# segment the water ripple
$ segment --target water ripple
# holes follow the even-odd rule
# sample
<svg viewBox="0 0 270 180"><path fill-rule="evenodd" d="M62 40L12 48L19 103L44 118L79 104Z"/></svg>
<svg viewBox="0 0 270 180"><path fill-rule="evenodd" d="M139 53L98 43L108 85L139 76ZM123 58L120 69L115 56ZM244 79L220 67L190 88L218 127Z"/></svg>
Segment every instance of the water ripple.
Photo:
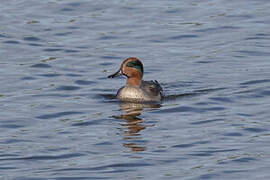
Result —
<svg viewBox="0 0 270 180"><path fill-rule="evenodd" d="M47 48L45 49L42 50L46 52L51 52L62 51L64 49L56 48Z"/></svg>
<svg viewBox="0 0 270 180"><path fill-rule="evenodd" d="M39 64L35 64L29 67L36 68L50 68L53 66L43 63L37 63Z"/></svg>
<svg viewBox="0 0 270 180"><path fill-rule="evenodd" d="M60 86L56 88L56 90L61 91L71 91L78 90L82 87L74 86L66 86L68 85L64 86L65 85L61 86Z"/></svg>
<svg viewBox="0 0 270 180"><path fill-rule="evenodd" d="M258 128L245 128L243 129L250 132L254 132L258 133L268 131L268 129Z"/></svg>
<svg viewBox="0 0 270 180"><path fill-rule="evenodd" d="M3 128L12 128L10 129L20 128L24 127L24 126L16 124L1 124L0 127Z"/></svg>
<svg viewBox="0 0 270 180"><path fill-rule="evenodd" d="M54 74L50 73L47 73L49 74L39 74L39 76L48 77L56 77L62 75L60 74L52 73Z"/></svg>
<svg viewBox="0 0 270 180"><path fill-rule="evenodd" d="M89 121L83 122L81 122L73 123L72 126L86 126L97 125L105 122L106 121L108 120L106 119L98 119Z"/></svg>
<svg viewBox="0 0 270 180"><path fill-rule="evenodd" d="M15 40L8 40L10 41L5 41L2 43L13 44L20 44L20 42Z"/></svg>
<svg viewBox="0 0 270 180"><path fill-rule="evenodd" d="M196 145L203 144L207 144L212 142L208 141L199 141L197 142L189 143L185 144L181 144L172 146L174 148L187 148L192 147Z"/></svg>
<svg viewBox="0 0 270 180"><path fill-rule="evenodd" d="M128 170L127 168L144 167L151 166L151 164L149 163L137 162L139 163L113 163L109 165L99 166L87 168L73 168L59 169L55 171L75 171L79 170L96 171L102 171L107 170L113 168L117 168L112 171L115 172L122 172L131 171L133 170ZM110 170L109 172L111 172Z"/></svg>
<svg viewBox="0 0 270 180"><path fill-rule="evenodd" d="M35 80L36 78L35 77L27 76L26 77L22 77L21 80Z"/></svg>
<svg viewBox="0 0 270 180"><path fill-rule="evenodd" d="M242 85L253 85L265 83L269 83L270 81L270 79L261 79L257 80L252 80L241 83L239 84Z"/></svg>
<svg viewBox="0 0 270 180"><path fill-rule="evenodd" d="M226 30L233 30L240 29L240 27L232 26L222 26L220 27L212 28L208 28L196 30L196 32L214 32Z"/></svg>
<svg viewBox="0 0 270 180"><path fill-rule="evenodd" d="M190 38L196 38L200 36L192 34L187 34L185 35L181 35L169 37L168 39L173 40L178 40Z"/></svg>
<svg viewBox="0 0 270 180"><path fill-rule="evenodd" d="M232 160L232 162L236 162L245 163L252 162L256 161L256 158L248 157L242 157L244 158L239 158Z"/></svg>
<svg viewBox="0 0 270 180"><path fill-rule="evenodd" d="M192 107L185 106L181 106L181 107L170 108L168 109L164 109L152 112L155 113L170 113L185 112L194 112L198 113L205 112L201 109L200 109Z"/></svg>
<svg viewBox="0 0 270 180"><path fill-rule="evenodd" d="M25 160L49 160L62 159L66 159L78 157L84 156L84 154L78 153L69 153L71 154L55 155L44 155L30 156L26 157L10 158L0 158L1 161L8 161Z"/></svg>
<svg viewBox="0 0 270 180"><path fill-rule="evenodd" d="M64 36L72 34L72 32L63 32L54 34L56 36Z"/></svg>
<svg viewBox="0 0 270 180"><path fill-rule="evenodd" d="M28 43L29 46L39 47L44 46L42 44L34 43Z"/></svg>
<svg viewBox="0 0 270 180"><path fill-rule="evenodd" d="M23 40L28 41L40 41L41 39L37 37L31 36L27 37L24 37Z"/></svg>
<svg viewBox="0 0 270 180"><path fill-rule="evenodd" d="M82 114L82 112L72 111L65 111L67 112L63 112L48 114L42 115L37 117L37 118L42 119L47 119L58 118L60 117L69 115Z"/></svg>
<svg viewBox="0 0 270 180"><path fill-rule="evenodd" d="M218 119L204 120L203 120L195 122L190 123L190 124L199 125L208 123L212 123L215 122L213 123L221 121L225 121L225 119L221 118L216 118Z"/></svg>
<svg viewBox="0 0 270 180"><path fill-rule="evenodd" d="M224 136L243 136L243 134L238 132L232 132L224 134Z"/></svg>
<svg viewBox="0 0 270 180"><path fill-rule="evenodd" d="M212 150L202 151L198 151L195 153L190 153L187 155L196 156L203 156L201 157L210 156L214 156L212 155L217 153L224 152L232 152L240 150L238 149L220 149L216 150Z"/></svg>
<svg viewBox="0 0 270 180"><path fill-rule="evenodd" d="M234 51L238 54L243 54L247 56L269 56L270 54L269 52L263 51L256 51L248 50L250 51L246 50L242 50L240 51Z"/></svg>
<svg viewBox="0 0 270 180"><path fill-rule="evenodd" d="M93 81L81 80L76 80L75 83L79 85L89 85L97 83Z"/></svg>
<svg viewBox="0 0 270 180"><path fill-rule="evenodd" d="M93 180L97 180L102 179L100 180L105 179L110 179L112 178L106 177L97 177L93 176L89 177L75 176L69 177L71 176L66 177L68 176L64 177L66 176L62 176L60 177L56 177L52 179L59 180L78 180L82 179ZM28 180L32 180L30 179L25 179ZM32 179L35 180L37 179Z"/></svg>

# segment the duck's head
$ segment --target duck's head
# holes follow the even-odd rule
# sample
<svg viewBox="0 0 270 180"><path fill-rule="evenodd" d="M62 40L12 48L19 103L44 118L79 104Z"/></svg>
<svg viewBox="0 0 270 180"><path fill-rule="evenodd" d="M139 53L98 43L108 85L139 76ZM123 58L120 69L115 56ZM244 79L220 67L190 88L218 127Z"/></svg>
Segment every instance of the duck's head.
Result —
<svg viewBox="0 0 270 180"><path fill-rule="evenodd" d="M132 86L140 86L143 75L144 69L143 71L143 66L142 62L138 59L134 57L130 57L128 58L122 62L120 69L115 73L107 77L109 78L113 78L121 75L125 75L128 79L126 84Z"/></svg>

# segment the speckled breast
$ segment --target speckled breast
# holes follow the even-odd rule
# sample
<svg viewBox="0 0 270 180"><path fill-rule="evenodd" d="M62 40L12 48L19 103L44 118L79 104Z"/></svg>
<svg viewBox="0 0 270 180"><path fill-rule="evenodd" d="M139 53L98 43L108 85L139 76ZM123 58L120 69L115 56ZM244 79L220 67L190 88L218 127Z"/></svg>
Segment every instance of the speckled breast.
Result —
<svg viewBox="0 0 270 180"><path fill-rule="evenodd" d="M151 97L147 95L147 94L143 92L143 90L137 87L130 87L126 86L119 89L117 93L117 98L122 101L143 102L141 101L158 101L160 100L160 96L155 97Z"/></svg>

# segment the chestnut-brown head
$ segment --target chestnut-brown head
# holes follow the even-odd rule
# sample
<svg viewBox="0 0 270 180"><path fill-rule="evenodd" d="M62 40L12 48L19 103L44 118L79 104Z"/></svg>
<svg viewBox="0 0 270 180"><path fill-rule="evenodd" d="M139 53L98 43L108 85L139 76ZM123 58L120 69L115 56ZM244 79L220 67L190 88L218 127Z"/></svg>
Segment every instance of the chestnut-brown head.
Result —
<svg viewBox="0 0 270 180"><path fill-rule="evenodd" d="M123 62L121 65L120 69L115 73L109 76L108 77L108 78L112 78L116 77L120 75L124 75L128 78L126 84L130 86L140 86L143 75L144 69L143 71L143 66L142 62L138 59L134 57L130 57L123 61Z"/></svg>

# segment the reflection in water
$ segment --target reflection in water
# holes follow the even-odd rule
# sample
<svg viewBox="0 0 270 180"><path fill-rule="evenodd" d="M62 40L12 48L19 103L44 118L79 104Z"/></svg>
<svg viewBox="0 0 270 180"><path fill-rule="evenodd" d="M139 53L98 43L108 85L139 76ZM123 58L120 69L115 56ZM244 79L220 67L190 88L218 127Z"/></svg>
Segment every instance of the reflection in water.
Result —
<svg viewBox="0 0 270 180"><path fill-rule="evenodd" d="M134 152L145 151L146 147L141 145L138 140L141 140L141 136L140 131L146 128L146 126L142 124L144 120L138 117L141 114L143 109L146 108L158 108L161 106L158 104L145 104L139 103L125 102L121 102L120 105L120 109L125 112L125 114L118 116L114 116L114 118L118 119L122 119L126 121L125 123L124 123L120 125L125 128L124 140L127 141L132 141L128 143L123 143L123 146L129 148Z"/></svg>

